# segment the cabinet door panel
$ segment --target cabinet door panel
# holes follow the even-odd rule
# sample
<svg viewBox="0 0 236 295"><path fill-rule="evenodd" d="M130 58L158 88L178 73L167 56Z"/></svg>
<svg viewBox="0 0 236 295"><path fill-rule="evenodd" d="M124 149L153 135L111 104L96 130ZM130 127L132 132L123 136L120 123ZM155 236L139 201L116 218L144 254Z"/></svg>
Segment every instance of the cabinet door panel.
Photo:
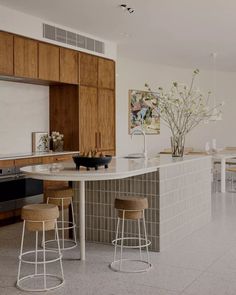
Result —
<svg viewBox="0 0 236 295"><path fill-rule="evenodd" d="M79 112L78 103L79 103L78 98L78 85L62 84L64 85L54 85L50 86L50 131L57 131L64 134L64 150L79 151L79 125L78 116Z"/></svg>
<svg viewBox="0 0 236 295"><path fill-rule="evenodd" d="M80 85L91 86L97 87L98 73L98 58L95 56L88 54L84 53L80 53L79 59L80 75L79 83Z"/></svg>
<svg viewBox="0 0 236 295"><path fill-rule="evenodd" d="M0 74L3 75L13 75L13 35L8 33L2 32L0 32Z"/></svg>
<svg viewBox="0 0 236 295"><path fill-rule="evenodd" d="M49 44L39 43L39 79L51 81L59 81L59 47L54 46Z"/></svg>
<svg viewBox="0 0 236 295"><path fill-rule="evenodd" d="M77 51L72 50L64 48L60 48L60 82L68 83L73 84L78 84L78 68L77 55Z"/></svg>
<svg viewBox="0 0 236 295"><path fill-rule="evenodd" d="M32 78L37 78L38 76L38 42L33 40L16 36L14 36L14 73L16 76Z"/></svg>
<svg viewBox="0 0 236 295"><path fill-rule="evenodd" d="M97 89L93 87L80 86L79 97L79 132L80 152L87 152L92 149L94 150L97 146Z"/></svg>
<svg viewBox="0 0 236 295"><path fill-rule="evenodd" d="M114 91L106 89L99 89L98 96L98 120L99 142L99 149L102 150L115 150L115 96Z"/></svg>
<svg viewBox="0 0 236 295"><path fill-rule="evenodd" d="M99 58L98 61L98 87L103 88L111 89L115 89L115 65L114 61L101 58Z"/></svg>

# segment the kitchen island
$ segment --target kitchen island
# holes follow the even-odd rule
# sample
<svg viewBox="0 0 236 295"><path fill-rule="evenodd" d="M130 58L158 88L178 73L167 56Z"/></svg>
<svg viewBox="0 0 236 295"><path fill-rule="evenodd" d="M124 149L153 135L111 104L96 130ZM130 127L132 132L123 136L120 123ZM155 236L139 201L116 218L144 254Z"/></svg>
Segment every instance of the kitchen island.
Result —
<svg viewBox="0 0 236 295"><path fill-rule="evenodd" d="M85 260L85 235L87 241L110 243L115 234L116 216L114 206L114 199L123 196L147 196L149 204L149 208L146 213L147 233L152 243L150 249L154 251L161 251L209 222L211 218L211 156L186 156L182 159L174 159L169 155L162 155L158 157L149 159L135 159L113 158L108 169L101 168L97 171L93 170L87 171L85 167L77 171L72 161L59 164L41 165L22 167L22 171L37 179L64 181L72 181L75 192L75 212L80 234L80 243L81 259ZM130 219L125 229L127 235L135 233L137 229Z"/></svg>

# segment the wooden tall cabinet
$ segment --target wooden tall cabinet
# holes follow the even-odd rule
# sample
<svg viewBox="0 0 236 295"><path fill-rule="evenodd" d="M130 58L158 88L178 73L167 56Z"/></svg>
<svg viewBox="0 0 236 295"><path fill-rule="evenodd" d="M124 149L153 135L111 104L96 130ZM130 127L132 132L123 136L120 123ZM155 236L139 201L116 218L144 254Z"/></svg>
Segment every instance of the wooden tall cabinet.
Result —
<svg viewBox="0 0 236 295"><path fill-rule="evenodd" d="M0 75L13 75L13 35L8 33L2 32L0 32Z"/></svg>
<svg viewBox="0 0 236 295"><path fill-rule="evenodd" d="M21 77L34 78L34 79L38 78L38 42L34 40L27 38L16 36L14 36L14 72L15 76Z"/></svg>
<svg viewBox="0 0 236 295"><path fill-rule="evenodd" d="M97 123L98 121L97 127L98 131L98 149L102 151L111 151L115 150L115 99L114 90L104 89L99 89L98 91L97 108L98 118Z"/></svg>
<svg viewBox="0 0 236 295"><path fill-rule="evenodd" d="M38 47L39 45L39 79L51 81L59 81L60 76L59 71L60 70L59 63L60 52L59 51L59 47L49 44L39 42Z"/></svg>
<svg viewBox="0 0 236 295"><path fill-rule="evenodd" d="M93 87L81 86L79 88L79 98L78 96L79 102L79 150L83 152L88 152L91 150L98 149L98 133L97 129L98 125L97 102L97 88Z"/></svg>

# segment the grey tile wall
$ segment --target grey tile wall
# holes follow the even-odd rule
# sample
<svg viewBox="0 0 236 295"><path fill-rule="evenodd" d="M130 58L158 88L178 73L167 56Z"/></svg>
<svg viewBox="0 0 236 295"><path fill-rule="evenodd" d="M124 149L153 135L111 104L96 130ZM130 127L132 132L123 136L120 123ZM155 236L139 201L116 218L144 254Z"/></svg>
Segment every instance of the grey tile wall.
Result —
<svg viewBox="0 0 236 295"><path fill-rule="evenodd" d="M91 241L105 243L110 243L115 237L116 224L117 220L114 205L115 198L130 196L142 197L145 196L148 198L149 206L145 213L148 238L151 240L150 250L159 251L167 247L177 240L181 239L200 227L209 222L211 215L211 160L207 158L198 159L198 160L180 163L172 166L162 168L158 171L128 178L115 180L97 181L90 181L86 182L86 240ZM129 220L125 222L125 236L135 236L138 232L137 221ZM79 207L77 183L73 183L76 194L75 201L75 207L76 219L78 221Z"/></svg>

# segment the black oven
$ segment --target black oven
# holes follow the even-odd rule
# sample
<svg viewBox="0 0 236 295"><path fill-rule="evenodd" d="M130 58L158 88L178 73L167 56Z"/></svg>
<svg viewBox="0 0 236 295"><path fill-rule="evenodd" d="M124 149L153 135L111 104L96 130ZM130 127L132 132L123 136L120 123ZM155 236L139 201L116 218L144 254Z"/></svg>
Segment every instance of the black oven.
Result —
<svg viewBox="0 0 236 295"><path fill-rule="evenodd" d="M18 171L15 171L15 168L8 168L5 170L0 170L0 214L4 212L13 212L21 208L26 204L33 203L39 203L43 201L43 181L41 180L34 179L27 177L23 174Z"/></svg>

